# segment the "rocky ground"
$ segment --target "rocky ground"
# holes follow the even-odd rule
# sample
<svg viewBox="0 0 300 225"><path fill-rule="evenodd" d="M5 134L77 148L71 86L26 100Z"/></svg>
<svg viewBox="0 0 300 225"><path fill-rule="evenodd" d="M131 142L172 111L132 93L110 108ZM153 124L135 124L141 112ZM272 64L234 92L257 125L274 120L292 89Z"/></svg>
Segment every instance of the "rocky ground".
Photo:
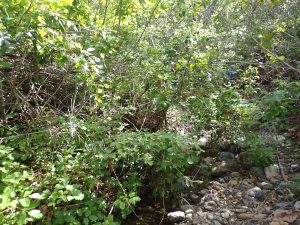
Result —
<svg viewBox="0 0 300 225"><path fill-rule="evenodd" d="M168 220L174 224L183 225L193 224L198 225L254 225L258 224L285 225L300 225L300 201L297 201L289 186L292 178L296 176L300 176L300 165L299 158L295 157L294 153L299 152L299 149L295 148L282 148L277 154L276 164L265 168L252 167L249 158L245 152L221 152L215 157L205 157L200 164L197 172L189 179L194 180L198 173L209 170L212 176L211 180L206 184L204 189L194 185L190 192L183 195L183 202L181 206L172 212L168 212L167 216Z"/></svg>

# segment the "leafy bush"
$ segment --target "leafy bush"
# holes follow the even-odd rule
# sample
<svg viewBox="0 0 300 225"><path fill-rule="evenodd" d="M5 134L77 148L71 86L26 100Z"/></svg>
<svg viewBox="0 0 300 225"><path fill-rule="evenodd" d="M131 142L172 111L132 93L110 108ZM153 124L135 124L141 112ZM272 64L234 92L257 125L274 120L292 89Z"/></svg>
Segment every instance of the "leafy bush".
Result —
<svg viewBox="0 0 300 225"><path fill-rule="evenodd" d="M40 220L43 216L42 212L38 207L41 203L33 197L36 189L32 184L34 180L34 176L31 170L27 167L15 161L13 154L13 149L4 145L0 145L0 212L0 224L16 224L21 225L33 221Z"/></svg>
<svg viewBox="0 0 300 225"><path fill-rule="evenodd" d="M263 107L265 108L262 118L263 119L267 121L271 121L275 119L276 118L280 118L285 117L289 115L298 111L300 110L296 108L296 104L300 97L300 83L298 82L293 82L287 83L283 81L278 80L274 83L279 87L275 91L268 93L262 100Z"/></svg>
<svg viewBox="0 0 300 225"><path fill-rule="evenodd" d="M296 199L300 199L300 178L299 176L295 176L293 179L292 183L290 184L290 188L294 191Z"/></svg>
<svg viewBox="0 0 300 225"><path fill-rule="evenodd" d="M154 133L123 133L111 138L113 138L109 148L111 149L112 154L115 154L114 161L119 162L118 165L122 164L122 169L136 171L145 179L152 180L149 183L154 190L161 195L166 195L164 187L172 186L182 174L185 169L190 165L196 162L201 151L196 142L192 140L173 134L175 133L161 131Z"/></svg>
<svg viewBox="0 0 300 225"><path fill-rule="evenodd" d="M114 220L108 213L115 207L119 208L119 213L115 214L115 218L126 218L134 209L137 203L141 200L139 196L145 189L152 190L155 195L166 196L169 190L175 191L177 181L188 166L198 161L198 156L201 151L196 142L191 139L182 137L168 131L160 131L155 133L141 132L126 132L107 135L112 132L107 124L97 125L100 121L93 118L82 120L72 117L68 119L60 119L55 128L56 132L54 136L49 135L49 131L38 133L32 132L29 137L19 136L10 138L8 143L16 148L2 147L1 152L3 156L9 153L8 159L2 157L1 184L1 219L8 224L23 224L36 220L41 220L43 224L95 224ZM27 166L23 166L15 162L16 157L19 161L22 157ZM27 157L21 156L27 153Z"/></svg>
<svg viewBox="0 0 300 225"><path fill-rule="evenodd" d="M273 149L272 147L268 147L264 139L253 133L251 133L246 135L245 145L247 152L249 152L252 163L257 166L264 167L269 165L273 162L275 154Z"/></svg>

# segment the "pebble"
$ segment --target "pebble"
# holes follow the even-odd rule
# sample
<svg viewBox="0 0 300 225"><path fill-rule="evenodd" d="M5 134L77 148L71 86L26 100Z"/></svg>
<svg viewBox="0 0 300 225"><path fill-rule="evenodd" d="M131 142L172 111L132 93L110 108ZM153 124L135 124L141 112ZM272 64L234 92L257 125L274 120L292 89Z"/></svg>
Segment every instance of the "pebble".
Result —
<svg viewBox="0 0 300 225"><path fill-rule="evenodd" d="M272 210L273 211L271 207L261 207L263 208L259 208L257 211L258 213L265 214L269 215L272 214Z"/></svg>
<svg viewBox="0 0 300 225"><path fill-rule="evenodd" d="M279 189L279 188L275 190L275 192L277 195L281 195L281 196L285 194L285 191L283 189Z"/></svg>
<svg viewBox="0 0 300 225"><path fill-rule="evenodd" d="M238 185L238 181L236 180L230 180L229 183L230 186L234 186Z"/></svg>
<svg viewBox="0 0 300 225"><path fill-rule="evenodd" d="M252 182L248 179L245 179L241 181L240 185L243 187L248 187L252 186L251 183Z"/></svg>
<svg viewBox="0 0 300 225"><path fill-rule="evenodd" d="M193 193L191 194L190 195L191 200L195 201L199 199L199 196L197 194Z"/></svg>
<svg viewBox="0 0 300 225"><path fill-rule="evenodd" d="M229 175L232 177L240 177L240 173L238 172L233 172Z"/></svg>
<svg viewBox="0 0 300 225"><path fill-rule="evenodd" d="M265 214L261 214L247 213L242 213L237 216L238 218L243 220L250 219L264 219L268 217L269 216Z"/></svg>
<svg viewBox="0 0 300 225"><path fill-rule="evenodd" d="M200 194L204 196L205 195L209 193L209 190L207 189L202 189L200 192Z"/></svg>
<svg viewBox="0 0 300 225"><path fill-rule="evenodd" d="M294 193L289 193L287 197L288 197L288 200L294 200L295 198Z"/></svg>
<svg viewBox="0 0 300 225"><path fill-rule="evenodd" d="M259 167L252 167L250 170L250 174L251 174L259 178L266 179L266 175L265 174L264 169L263 169Z"/></svg>
<svg viewBox="0 0 300 225"><path fill-rule="evenodd" d="M232 209L231 211L238 213L245 213L249 210L245 209Z"/></svg>
<svg viewBox="0 0 300 225"><path fill-rule="evenodd" d="M291 205L293 203L289 202L278 202L274 204L274 207L277 208L284 208Z"/></svg>
<svg viewBox="0 0 300 225"><path fill-rule="evenodd" d="M188 213L187 215L186 213L185 219L190 222L194 221L193 220L193 214L192 213Z"/></svg>
<svg viewBox="0 0 300 225"><path fill-rule="evenodd" d="M258 186L262 189L271 190L275 189L274 188L273 184L272 184L268 182L264 182L266 181L259 183Z"/></svg>
<svg viewBox="0 0 300 225"><path fill-rule="evenodd" d="M299 164L292 164L291 167L291 171L293 172L297 172L300 168Z"/></svg>
<svg viewBox="0 0 300 225"><path fill-rule="evenodd" d="M181 205L180 208L180 210L184 212L186 214L190 213L194 213L195 209L196 208L192 205Z"/></svg>
<svg viewBox="0 0 300 225"><path fill-rule="evenodd" d="M296 201L296 204L295 202L294 207L296 211L300 210L300 201Z"/></svg>
<svg viewBox="0 0 300 225"><path fill-rule="evenodd" d="M184 220L185 218L185 213L181 211L174 211L176 212L171 212L167 214L167 218L172 222L179 222Z"/></svg>
<svg viewBox="0 0 300 225"><path fill-rule="evenodd" d="M269 216L266 214L255 214L254 217L254 219L260 220L265 219Z"/></svg>
<svg viewBox="0 0 300 225"><path fill-rule="evenodd" d="M225 212L221 213L221 216L226 219L228 219L230 217L230 213L228 212Z"/></svg>
<svg viewBox="0 0 300 225"><path fill-rule="evenodd" d="M204 157L204 162L207 164L213 164L211 163L215 162L215 158L211 157L206 157L205 159Z"/></svg>
<svg viewBox="0 0 300 225"><path fill-rule="evenodd" d="M282 182L280 180L275 178L271 178L270 181L273 185L278 185Z"/></svg>
<svg viewBox="0 0 300 225"><path fill-rule="evenodd" d="M195 212L191 209L189 209L185 211L185 214L193 214Z"/></svg>
<svg viewBox="0 0 300 225"><path fill-rule="evenodd" d="M214 177L223 177L227 174L233 171L239 171L240 169L240 164L235 160L226 160L228 161L223 161L216 164L215 165L212 169L211 174Z"/></svg>
<svg viewBox="0 0 300 225"><path fill-rule="evenodd" d="M205 202L204 207L206 210L213 211L218 207L216 202L214 201L207 201L209 202Z"/></svg>
<svg viewBox="0 0 300 225"><path fill-rule="evenodd" d="M273 165L266 167L264 170L266 177L266 178L270 180L272 178L276 178L280 176L279 170L279 166L277 165Z"/></svg>
<svg viewBox="0 0 300 225"><path fill-rule="evenodd" d="M206 183L206 189L198 190L194 188L192 192L186 192L186 195L193 205L184 205L180 207L181 211L172 213L178 213L176 217L169 213L168 217L171 222L177 222L183 225L199 224L204 225L224 225L229 223L234 224L257 225L264 221L266 224L279 225L278 222L283 222L283 225L288 221L296 221L300 214L297 217L297 212L300 212L300 201L288 200L287 183L282 179L278 165L269 166L265 168L251 167L250 172L252 176L243 177L246 173L241 173L235 163L239 163L233 154L229 152L221 152L218 157L219 162L214 163L215 169L213 174L218 176ZM292 171L300 169L299 165L284 165L285 166L291 168ZM274 196L270 201L268 197L263 205L264 196ZM255 176L251 171L257 172ZM241 223L236 223L239 218ZM207 161L213 161L208 158Z"/></svg>
<svg viewBox="0 0 300 225"><path fill-rule="evenodd" d="M281 221L275 220L273 221L272 221L270 225L290 225L286 222Z"/></svg>
<svg viewBox="0 0 300 225"><path fill-rule="evenodd" d="M235 158L235 155L233 153L227 152L220 152L218 156L218 160L221 161L226 161L231 160Z"/></svg>
<svg viewBox="0 0 300 225"><path fill-rule="evenodd" d="M213 225L223 225L217 220L213 220Z"/></svg>
<svg viewBox="0 0 300 225"><path fill-rule="evenodd" d="M244 220L248 219L252 219L254 215L255 214L247 213L240 213L242 214L238 214L237 217L240 219Z"/></svg>
<svg viewBox="0 0 300 225"><path fill-rule="evenodd" d="M248 205L254 205L258 203L255 201L255 197L252 197L248 195L245 195L242 200L243 204L250 206Z"/></svg>
<svg viewBox="0 0 300 225"><path fill-rule="evenodd" d="M257 198L261 198L263 196L263 192L262 192L261 188L260 188L256 186L257 187L252 188L247 191L247 195L249 195L251 197Z"/></svg>
<svg viewBox="0 0 300 225"><path fill-rule="evenodd" d="M198 142L200 146L204 146L208 143L208 139L204 137L201 137L198 141Z"/></svg>
<svg viewBox="0 0 300 225"><path fill-rule="evenodd" d="M212 220L214 219L214 215L210 213L208 214L207 215L207 219Z"/></svg>
<svg viewBox="0 0 300 225"><path fill-rule="evenodd" d="M297 217L297 213L296 213L292 210L283 210L279 209L274 212L274 219L284 222L292 223L296 221L298 216Z"/></svg>
<svg viewBox="0 0 300 225"><path fill-rule="evenodd" d="M254 166L253 165L253 163L252 165L250 155L248 152L242 152L238 155L238 159L244 169L248 170L249 169Z"/></svg>

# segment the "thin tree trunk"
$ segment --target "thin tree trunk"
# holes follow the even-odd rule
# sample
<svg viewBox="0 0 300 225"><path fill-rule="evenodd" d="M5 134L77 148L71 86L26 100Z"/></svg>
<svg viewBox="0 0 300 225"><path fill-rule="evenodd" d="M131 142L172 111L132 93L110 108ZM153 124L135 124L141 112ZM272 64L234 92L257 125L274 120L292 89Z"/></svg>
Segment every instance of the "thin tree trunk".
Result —
<svg viewBox="0 0 300 225"><path fill-rule="evenodd" d="M6 128L7 123L6 119L5 106L4 96L3 89L3 82L4 81L0 80L0 115L1 115L0 117L2 121L3 129L3 134L2 134L4 137L7 131L7 126Z"/></svg>
<svg viewBox="0 0 300 225"><path fill-rule="evenodd" d="M107 15L107 11L109 4L109 0L106 0L105 4L105 8L104 15L103 24L102 24L104 27L106 20Z"/></svg>

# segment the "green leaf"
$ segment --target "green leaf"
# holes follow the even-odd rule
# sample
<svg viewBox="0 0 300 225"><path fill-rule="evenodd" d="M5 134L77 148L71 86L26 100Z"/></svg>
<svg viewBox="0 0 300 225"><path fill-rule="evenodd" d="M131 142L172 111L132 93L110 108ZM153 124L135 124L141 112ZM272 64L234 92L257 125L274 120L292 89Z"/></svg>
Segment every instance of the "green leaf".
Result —
<svg viewBox="0 0 300 225"><path fill-rule="evenodd" d="M40 197L40 199L45 199L47 198L51 195L51 191L47 189L43 191Z"/></svg>
<svg viewBox="0 0 300 225"><path fill-rule="evenodd" d="M19 201L22 206L26 208L28 208L30 205L30 199L28 198L22 198L24 199L20 199Z"/></svg>
<svg viewBox="0 0 300 225"><path fill-rule="evenodd" d="M12 65L9 61L3 60L1 60L0 63L0 69L10 68Z"/></svg>
<svg viewBox="0 0 300 225"><path fill-rule="evenodd" d="M136 197L131 198L129 201L131 204L135 204L141 200L140 198L136 196Z"/></svg>
<svg viewBox="0 0 300 225"><path fill-rule="evenodd" d="M89 223L89 219L88 218L84 218L83 220L83 224L88 225Z"/></svg>
<svg viewBox="0 0 300 225"><path fill-rule="evenodd" d="M71 201L75 198L73 196L69 196L68 194L67 199L69 201Z"/></svg>
<svg viewBox="0 0 300 225"><path fill-rule="evenodd" d="M84 199L84 195L85 194L81 193L75 196L73 196L75 200L83 200Z"/></svg>
<svg viewBox="0 0 300 225"><path fill-rule="evenodd" d="M34 193L29 196L29 197L33 199L42 199L42 196L38 193Z"/></svg>
<svg viewBox="0 0 300 225"><path fill-rule="evenodd" d="M120 209L123 210L124 210L126 206L124 202L120 202L119 205Z"/></svg>
<svg viewBox="0 0 300 225"><path fill-rule="evenodd" d="M67 190L71 191L74 190L74 186L72 185L67 185L66 187L66 191Z"/></svg>
<svg viewBox="0 0 300 225"><path fill-rule="evenodd" d="M91 221L97 221L98 217L94 215L90 215L89 218Z"/></svg>
<svg viewBox="0 0 300 225"><path fill-rule="evenodd" d="M18 225L22 225L25 224L26 217L26 213L24 212L20 212L19 217L18 215L17 223Z"/></svg>
<svg viewBox="0 0 300 225"><path fill-rule="evenodd" d="M44 216L43 215L40 210L35 209L33 210L32 210L28 212L29 216L30 216L35 219L40 219Z"/></svg>
<svg viewBox="0 0 300 225"><path fill-rule="evenodd" d="M191 165L191 164L195 163L195 157L189 156L187 160L187 163Z"/></svg>
<svg viewBox="0 0 300 225"><path fill-rule="evenodd" d="M24 192L24 197L28 197L32 192L32 190L28 190Z"/></svg>
<svg viewBox="0 0 300 225"><path fill-rule="evenodd" d="M27 208L33 209L40 205L40 202L38 201L31 201L30 206Z"/></svg>

